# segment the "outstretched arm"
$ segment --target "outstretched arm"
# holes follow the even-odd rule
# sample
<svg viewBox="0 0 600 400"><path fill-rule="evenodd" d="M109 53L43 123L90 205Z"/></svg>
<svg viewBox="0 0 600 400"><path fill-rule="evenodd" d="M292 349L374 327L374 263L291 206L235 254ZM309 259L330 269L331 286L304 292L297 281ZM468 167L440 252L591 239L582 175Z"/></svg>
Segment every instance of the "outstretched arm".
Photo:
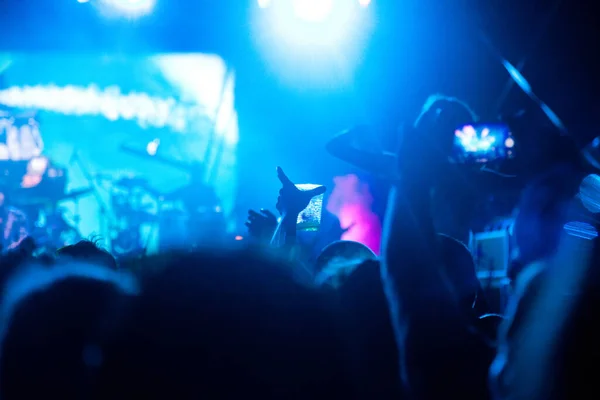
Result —
<svg viewBox="0 0 600 400"><path fill-rule="evenodd" d="M296 233L296 225L298 216L309 204L313 197L324 194L327 189L323 186L319 186L309 190L299 190L296 186L286 175L282 169L278 166L277 170L278 178L282 185L276 208L281 212L282 217L276 229L271 242L272 247L285 247L290 253L293 258L295 255Z"/></svg>
<svg viewBox="0 0 600 400"><path fill-rule="evenodd" d="M437 238L429 208L429 188L407 175L404 179L391 190L384 226L382 246L383 266L383 280L394 317L398 323L403 324L413 317L424 317L423 306L425 301L428 305L427 317L438 318L433 315L441 312L445 314L454 313L455 299L443 273L442 262L438 255L437 246Z"/></svg>
<svg viewBox="0 0 600 400"><path fill-rule="evenodd" d="M382 276L398 347L403 381L416 398L443 398L449 396L464 399L487 399L486 373L491 352L479 338L471 332L469 322L458 306L458 299L445 274L444 263L437 250L437 238L429 208L429 187L414 177L416 173L402 172L400 181L391 192L384 226Z"/></svg>
<svg viewBox="0 0 600 400"><path fill-rule="evenodd" d="M278 224L271 241L271 246L277 248L286 248L291 250L296 243L296 237L297 229L296 224L298 215L288 214L283 216Z"/></svg>

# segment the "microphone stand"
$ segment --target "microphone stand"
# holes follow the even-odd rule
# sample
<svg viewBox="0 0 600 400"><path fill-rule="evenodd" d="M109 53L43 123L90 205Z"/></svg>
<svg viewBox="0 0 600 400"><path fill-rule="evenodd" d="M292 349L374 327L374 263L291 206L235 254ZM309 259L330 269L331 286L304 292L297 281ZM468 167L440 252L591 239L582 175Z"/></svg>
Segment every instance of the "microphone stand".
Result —
<svg viewBox="0 0 600 400"><path fill-rule="evenodd" d="M108 224L107 222L108 218L108 207L103 200L98 189L96 182L93 175L89 170L89 169L82 160L77 149L75 149L71 158L73 164L77 165L91 188L94 197L98 204L99 212L99 222L101 231L106 230L102 233L109 233L102 238L106 241L107 245L111 248L111 240L110 240Z"/></svg>

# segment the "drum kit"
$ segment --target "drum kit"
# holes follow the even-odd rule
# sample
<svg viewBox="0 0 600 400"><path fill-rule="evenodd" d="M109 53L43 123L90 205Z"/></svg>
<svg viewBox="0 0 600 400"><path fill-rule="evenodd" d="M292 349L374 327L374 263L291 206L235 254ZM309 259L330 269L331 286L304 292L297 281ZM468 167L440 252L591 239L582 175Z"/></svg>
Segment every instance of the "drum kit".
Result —
<svg viewBox="0 0 600 400"><path fill-rule="evenodd" d="M76 148L69 162L70 167L77 166L88 183L85 189L66 192L68 169L54 164L49 158L42 154L43 144L35 111L26 113L0 110L0 252L17 247L27 237L32 238L41 249L52 251L81 239L79 231L79 201L83 196L94 195L100 211L100 229L106 242L115 254L126 255L148 252L150 246L160 250L173 247L187 247L214 242L225 230L225 219L215 192L205 181L206 171L202 162L186 163L123 144L120 149L124 153L179 169L189 175L190 181L188 185L172 193L161 193L153 189L146 179L134 176L116 177L102 174L92 174ZM104 194L98 190L101 186L108 189L109 200L107 205ZM7 141L9 132L18 134L17 140ZM73 202L75 207L63 207L67 202Z"/></svg>
<svg viewBox="0 0 600 400"><path fill-rule="evenodd" d="M201 244L215 243L225 232L225 218L219 204L202 197L200 188L189 188L193 192L197 193L196 200L201 206L189 208L189 200L181 189L172 193L162 193L151 187L147 179L136 177L125 177L109 181L110 205L114 219L111 230L111 239L113 254L120 256L128 256L144 254L175 248L192 248Z"/></svg>
<svg viewBox="0 0 600 400"><path fill-rule="evenodd" d="M117 179L109 179L110 205L115 217L114 227L111 234L113 253L118 254L146 254L176 248L191 248L201 245L216 244L225 239L226 219L222 211L221 203L214 190L203 178L206 172L203 163L199 162L186 163L156 154L151 155L146 151L122 144L120 150L136 157L174 168L186 173L190 179L188 185L169 193L164 193L157 190L150 185L147 179L136 176L128 176Z"/></svg>
<svg viewBox="0 0 600 400"><path fill-rule="evenodd" d="M0 251L6 251L16 247L26 237L31 237L41 250L52 251L80 240L78 202L83 196L94 195L100 206L100 223L108 228L108 237L102 237L116 256L126 256L137 255L174 248L189 248L202 244L213 244L222 238L226 229L226 220L214 190L204 182L198 168L168 160L154 160L170 164L188 172L191 178L189 184L171 193L162 193L152 188L147 179L137 176L122 176L116 178L107 174L91 174L80 164L88 183L88 187L66 193L66 170L61 169L59 175L46 173L40 184L32 188L25 188L18 183L23 171L10 172L16 177L9 182L4 178L0 180ZM99 186L108 190L109 202L105 203L98 190ZM66 202L75 202L72 214L62 205ZM6 165L14 170L18 166L13 161Z"/></svg>
<svg viewBox="0 0 600 400"><path fill-rule="evenodd" d="M116 256L128 256L144 254L150 252L182 247L189 248L202 244L213 243L225 232L225 218L218 204L203 203L201 207L190 211L187 205L189 201L176 193L170 194L160 193L152 188L146 179L135 177L126 177L113 180L104 179L108 183L111 215L109 227L111 250ZM91 187L56 196L5 196L11 200L4 208L1 204L5 197L0 193L0 227L2 234L1 248L5 251L15 248L26 237L31 237L42 250L53 251L63 246L75 243L81 239L77 226L80 219L79 215L69 215L67 209L58 205L70 201L77 202L81 197L92 194L95 189Z"/></svg>

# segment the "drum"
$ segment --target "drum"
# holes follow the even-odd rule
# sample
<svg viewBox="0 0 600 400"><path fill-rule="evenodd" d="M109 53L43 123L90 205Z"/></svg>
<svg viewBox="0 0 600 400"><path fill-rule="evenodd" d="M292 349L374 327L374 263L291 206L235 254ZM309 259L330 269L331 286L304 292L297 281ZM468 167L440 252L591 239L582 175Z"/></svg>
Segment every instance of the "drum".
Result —
<svg viewBox="0 0 600 400"><path fill-rule="evenodd" d="M111 248L113 253L119 257L133 256L155 252L155 241L153 234L157 221L156 212L157 204L144 190L143 185L145 180L141 179L125 178L116 182L110 193L110 200L111 208L115 218L111 223Z"/></svg>
<svg viewBox="0 0 600 400"><path fill-rule="evenodd" d="M158 251L160 252L172 249L187 249L194 245L194 241L190 234L190 219L188 213L184 211L176 209L167 209L160 212L158 221Z"/></svg>
<svg viewBox="0 0 600 400"><path fill-rule="evenodd" d="M148 244L147 249L149 254L176 249L182 249L187 250L199 246L220 245L225 239L226 227L224 215L220 210L211 210L203 212L198 212L191 214L176 205L170 204L163 204L157 216L158 223L146 232L143 235L148 238Z"/></svg>
<svg viewBox="0 0 600 400"><path fill-rule="evenodd" d="M38 221L34 225L31 234L39 248L51 253L62 247L74 244L81 240L81 236L74 226L76 223L65 218L65 209L61 208L40 210Z"/></svg>

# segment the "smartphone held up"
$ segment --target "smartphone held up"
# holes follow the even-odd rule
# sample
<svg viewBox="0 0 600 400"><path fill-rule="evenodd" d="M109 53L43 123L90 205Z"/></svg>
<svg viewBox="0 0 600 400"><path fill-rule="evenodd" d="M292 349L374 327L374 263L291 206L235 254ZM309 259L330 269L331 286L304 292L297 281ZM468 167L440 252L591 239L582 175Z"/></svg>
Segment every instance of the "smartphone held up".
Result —
<svg viewBox="0 0 600 400"><path fill-rule="evenodd" d="M324 195L321 194L312 198L308 206L298 215L297 224L297 229L303 231L317 231L319 228L321 223ZM306 191L314 189L322 185L308 184L296 184L295 186L302 191Z"/></svg>
<svg viewBox="0 0 600 400"><path fill-rule="evenodd" d="M497 123L475 123L463 125L457 128L454 133L454 139L453 148L450 160L455 163L487 163L507 159L511 159L515 157L515 140L508 125L496 122Z"/></svg>

